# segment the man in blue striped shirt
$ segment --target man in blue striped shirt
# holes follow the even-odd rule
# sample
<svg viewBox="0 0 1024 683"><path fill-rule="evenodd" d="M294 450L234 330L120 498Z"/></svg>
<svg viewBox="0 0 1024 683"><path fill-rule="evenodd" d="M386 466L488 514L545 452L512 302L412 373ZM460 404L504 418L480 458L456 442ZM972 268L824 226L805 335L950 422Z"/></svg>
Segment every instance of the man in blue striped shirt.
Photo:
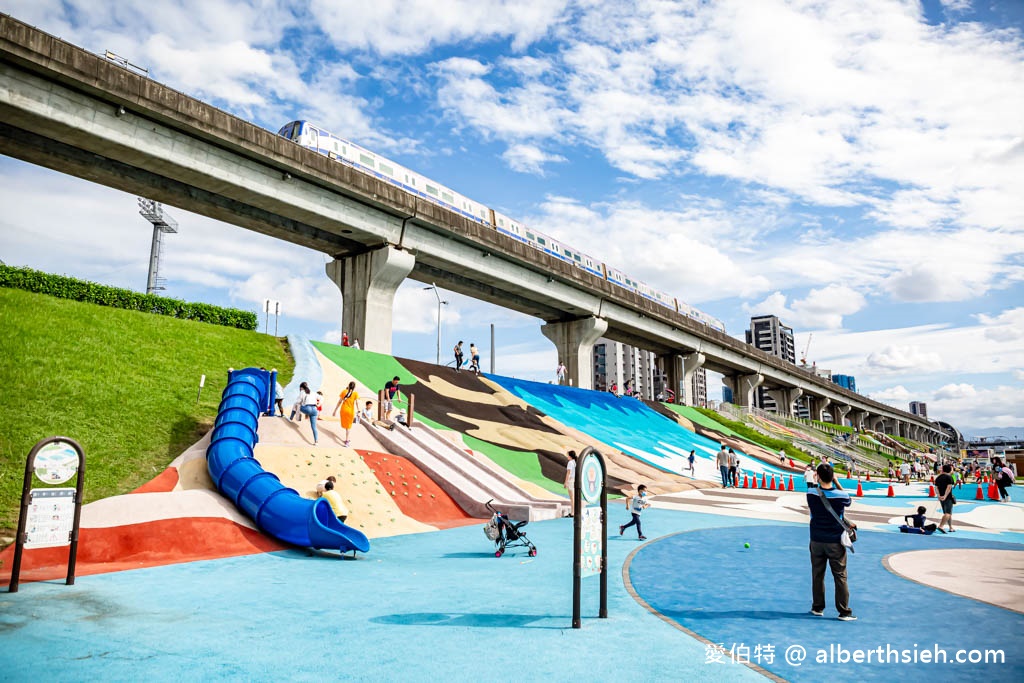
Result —
<svg viewBox="0 0 1024 683"><path fill-rule="evenodd" d="M849 590L847 580L847 551L840 541L845 528L825 506L826 502L840 518L851 502L850 495L838 488L831 465L823 463L817 467L818 488L809 488L806 494L810 516L810 552L812 572L812 603L811 614L822 617L825 606L825 574L826 564L830 568L835 584L835 604L841 621L852 621L857 620L849 606Z"/></svg>

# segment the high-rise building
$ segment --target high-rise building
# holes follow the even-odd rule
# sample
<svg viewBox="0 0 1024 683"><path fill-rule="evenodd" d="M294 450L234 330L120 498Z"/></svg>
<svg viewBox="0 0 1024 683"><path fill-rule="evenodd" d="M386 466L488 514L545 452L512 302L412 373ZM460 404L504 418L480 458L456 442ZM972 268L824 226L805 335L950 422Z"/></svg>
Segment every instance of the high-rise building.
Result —
<svg viewBox="0 0 1024 683"><path fill-rule="evenodd" d="M910 411L913 415L916 415L927 419L928 416L927 411L927 404L924 402L915 401L911 401L909 405Z"/></svg>
<svg viewBox="0 0 1024 683"><path fill-rule="evenodd" d="M733 392L731 388L727 386L722 386L722 403L733 403Z"/></svg>
<svg viewBox="0 0 1024 683"><path fill-rule="evenodd" d="M753 316L750 322L750 327L745 334L747 343L761 350L776 356L792 364L796 362L794 337L792 328L782 324L778 317L773 315ZM756 406L768 411L779 412L775 401L764 388L759 387L755 393L754 399Z"/></svg>
<svg viewBox="0 0 1024 683"><path fill-rule="evenodd" d="M609 390L615 385L618 394L625 394L628 388L647 400L653 400L655 396L655 379L656 371L654 353L607 339L602 338L593 346L593 365L594 387L599 390Z"/></svg>
<svg viewBox="0 0 1024 683"><path fill-rule="evenodd" d="M855 379L853 376L845 375L831 375L831 381L836 384L851 391L855 392L857 391Z"/></svg>
<svg viewBox="0 0 1024 683"><path fill-rule="evenodd" d="M694 406L707 407L707 382L706 371L702 366L692 374L690 387L687 389L692 393L687 397L689 403Z"/></svg>

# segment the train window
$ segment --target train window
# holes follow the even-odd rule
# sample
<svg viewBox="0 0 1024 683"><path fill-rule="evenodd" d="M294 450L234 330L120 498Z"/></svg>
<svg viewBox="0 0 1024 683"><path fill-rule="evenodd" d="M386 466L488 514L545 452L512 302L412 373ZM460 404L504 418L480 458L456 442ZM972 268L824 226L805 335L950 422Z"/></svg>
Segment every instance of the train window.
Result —
<svg viewBox="0 0 1024 683"><path fill-rule="evenodd" d="M580 262L582 261L581 257L577 254L573 255L573 257L576 262Z"/></svg>
<svg viewBox="0 0 1024 683"><path fill-rule="evenodd" d="M427 183L426 188L427 193L437 196L439 192L437 188L428 184Z"/></svg>
<svg viewBox="0 0 1024 683"><path fill-rule="evenodd" d="M386 174L390 176L394 176L394 169L386 164L381 163L378 167L381 172Z"/></svg>
<svg viewBox="0 0 1024 683"><path fill-rule="evenodd" d="M365 154L360 153L360 162L367 166L371 168L375 168L375 162L374 158Z"/></svg>
<svg viewBox="0 0 1024 683"><path fill-rule="evenodd" d="M536 242L537 240L537 243L543 246L547 245L546 244L546 241L542 238L541 237L537 237Z"/></svg>
<svg viewBox="0 0 1024 683"><path fill-rule="evenodd" d="M531 241L535 241L536 239L535 235L534 234L527 231L527 239Z"/></svg>
<svg viewBox="0 0 1024 683"><path fill-rule="evenodd" d="M503 218L498 218L498 225L501 227L505 227L505 222Z"/></svg>
<svg viewBox="0 0 1024 683"><path fill-rule="evenodd" d="M454 197L450 193L444 192L441 193L441 194L443 201L450 203L454 202Z"/></svg>

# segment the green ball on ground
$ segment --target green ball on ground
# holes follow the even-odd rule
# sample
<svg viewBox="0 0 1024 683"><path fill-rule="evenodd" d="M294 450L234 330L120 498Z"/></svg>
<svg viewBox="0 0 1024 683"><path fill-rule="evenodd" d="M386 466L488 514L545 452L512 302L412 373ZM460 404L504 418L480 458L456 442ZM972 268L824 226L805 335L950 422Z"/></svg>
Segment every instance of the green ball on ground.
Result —
<svg viewBox="0 0 1024 683"><path fill-rule="evenodd" d="M749 542L745 543L744 544L744 548L750 548L750 546Z"/></svg>

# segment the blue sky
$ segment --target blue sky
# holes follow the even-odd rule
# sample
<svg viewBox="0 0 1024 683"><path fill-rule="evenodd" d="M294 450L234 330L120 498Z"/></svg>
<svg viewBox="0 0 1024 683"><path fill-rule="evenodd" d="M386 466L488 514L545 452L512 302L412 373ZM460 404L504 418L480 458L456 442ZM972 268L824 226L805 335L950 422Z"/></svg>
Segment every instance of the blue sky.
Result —
<svg viewBox="0 0 1024 683"><path fill-rule="evenodd" d="M774 313L795 329L801 352L813 331L808 358L833 372L855 375L861 392L904 408L909 400L928 401L930 415L964 427L1011 427L1024 422L1024 4L937 0L666 2L575 0L379 0L373 3L326 0L300 2L9 0L3 11L94 52L114 51L169 85L275 131L290 119L310 119L544 232L555 236L723 320L731 334L741 338L752 314ZM151 235L131 196L5 158L0 160L0 260L144 290ZM161 273L170 296L256 309L267 296L283 302L280 330L336 342L342 297L322 272L327 257L170 207L181 231L166 240ZM499 372L529 379L551 380L557 359L537 320L445 292L442 353L459 339L477 342L489 355L488 326L495 323ZM398 291L395 355L427 360L434 358L436 305L433 294L410 280Z"/></svg>

